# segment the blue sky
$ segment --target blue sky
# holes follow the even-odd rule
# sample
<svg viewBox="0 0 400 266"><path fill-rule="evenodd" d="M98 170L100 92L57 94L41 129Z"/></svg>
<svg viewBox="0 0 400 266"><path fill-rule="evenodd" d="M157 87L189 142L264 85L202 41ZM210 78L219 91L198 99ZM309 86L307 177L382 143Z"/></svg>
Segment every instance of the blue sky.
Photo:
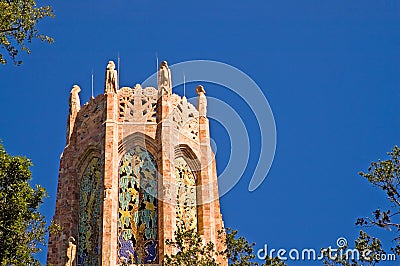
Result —
<svg viewBox="0 0 400 266"><path fill-rule="evenodd" d="M400 9L398 1L319 1L315 0L291 1L205 1L69 1L48 1L55 9L56 19L40 22L40 30L56 38L53 46L32 42L32 55L20 54L24 64L18 68L12 65L0 66L1 93L0 102L1 111L0 136L8 152L17 155L25 155L33 160L34 182L45 186L50 196L43 205L43 212L50 220L54 211L59 159L64 146L69 92L74 83L82 87L81 100L84 104L90 97L90 83L92 69L95 76L95 94L102 93L105 66L108 60L116 60L118 52L121 57L120 85L133 86L140 83L155 71L155 54L172 64L188 60L202 59L220 61L236 67L248 74L262 89L273 111L277 128L277 147L274 161L267 178L257 190L249 193L248 185L255 167L259 138L250 109L239 99L221 92L213 85L205 85L208 95L226 99L240 114L250 132L252 154L244 175L234 189L221 198L221 207L226 226L236 228L260 249L266 244L272 248L316 248L334 246L338 237L345 237L352 243L359 230L354 224L357 217L368 215L376 208L386 206L386 196L357 175L357 171L366 170L371 161L383 157L398 141L400 130L399 122L400 72ZM211 133L217 147L218 171L228 166L230 145L226 140L227 132L215 120L211 125ZM374 231L385 240L385 245L390 245L390 232ZM194 95L195 84L187 84L188 95ZM311 265L311 262L289 262L288 265ZM180 86L175 92L182 93Z"/></svg>

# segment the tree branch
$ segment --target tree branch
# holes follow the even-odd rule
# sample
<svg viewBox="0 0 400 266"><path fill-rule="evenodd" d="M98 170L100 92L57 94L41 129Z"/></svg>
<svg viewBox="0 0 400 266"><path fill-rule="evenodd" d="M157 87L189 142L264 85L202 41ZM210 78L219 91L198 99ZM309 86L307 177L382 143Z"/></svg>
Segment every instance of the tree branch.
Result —
<svg viewBox="0 0 400 266"><path fill-rule="evenodd" d="M4 33L12 31L19 30L22 26L22 24L21 24L16 27L11 28L3 30L0 30L0 33Z"/></svg>

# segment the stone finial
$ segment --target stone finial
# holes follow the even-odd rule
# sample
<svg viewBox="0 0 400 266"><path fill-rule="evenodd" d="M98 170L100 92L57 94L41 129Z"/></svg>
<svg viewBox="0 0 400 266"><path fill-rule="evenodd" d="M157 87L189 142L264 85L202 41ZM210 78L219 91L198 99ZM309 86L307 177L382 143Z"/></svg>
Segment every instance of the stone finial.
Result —
<svg viewBox="0 0 400 266"><path fill-rule="evenodd" d="M200 96L202 94L206 94L206 92L203 86L201 85L200 85L196 87L196 93Z"/></svg>
<svg viewBox="0 0 400 266"><path fill-rule="evenodd" d="M71 89L69 101L69 114L67 126L67 144L69 144L69 141L73 130L76 117L81 107L80 104L80 99L79 94L81 90L79 86L78 85L74 85L72 89Z"/></svg>
<svg viewBox="0 0 400 266"><path fill-rule="evenodd" d="M142 92L142 88L140 84L136 84L133 89L134 91L134 93L141 94Z"/></svg>
<svg viewBox="0 0 400 266"><path fill-rule="evenodd" d="M67 255L67 259L68 259L65 265L66 266L75 266L76 250L76 246L74 237L70 236L68 239Z"/></svg>
<svg viewBox="0 0 400 266"><path fill-rule="evenodd" d="M113 61L109 61L107 65L106 73L105 78L105 93L116 93L118 88L118 77L117 70L115 70L115 64Z"/></svg>
<svg viewBox="0 0 400 266"><path fill-rule="evenodd" d="M70 114L75 113L77 113L80 109L80 99L79 94L81 91L80 87L78 85L74 85L71 90L70 94L69 103L70 110Z"/></svg>
<svg viewBox="0 0 400 266"><path fill-rule="evenodd" d="M204 116L205 117L207 113L207 100L205 94L206 93L204 87L200 85L196 87L196 92L198 95L197 107L200 116Z"/></svg>
<svg viewBox="0 0 400 266"><path fill-rule="evenodd" d="M158 89L158 95L160 96L164 95L168 95L172 94L172 83L171 72L166 61L162 61L160 65L159 76L158 82L159 80Z"/></svg>

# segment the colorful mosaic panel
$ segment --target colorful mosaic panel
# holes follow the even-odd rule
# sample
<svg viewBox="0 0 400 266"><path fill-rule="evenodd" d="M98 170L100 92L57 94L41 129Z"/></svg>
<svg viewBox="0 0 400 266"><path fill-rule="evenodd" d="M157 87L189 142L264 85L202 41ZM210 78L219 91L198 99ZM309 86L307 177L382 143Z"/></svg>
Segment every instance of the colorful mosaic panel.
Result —
<svg viewBox="0 0 400 266"><path fill-rule="evenodd" d="M103 161L98 158L93 158L89 163L83 174L80 184L79 213L78 236L78 249L77 254L78 258L77 263L78 266L89 266L100 265L99 244L99 237L101 221L100 211L101 205L101 187L103 176Z"/></svg>
<svg viewBox="0 0 400 266"><path fill-rule="evenodd" d="M179 157L174 161L175 167L175 174L177 185L177 203L176 208L177 222L177 226L183 227L187 229L197 229L197 215L196 192L196 182L195 177L192 172L190 168L183 157Z"/></svg>
<svg viewBox="0 0 400 266"><path fill-rule="evenodd" d="M118 232L118 253L119 263L134 264L149 264L158 263L158 229L157 212L158 208L157 203L157 165L153 156L146 150L140 146L136 146L125 154L120 162L119 173L119 209Z"/></svg>

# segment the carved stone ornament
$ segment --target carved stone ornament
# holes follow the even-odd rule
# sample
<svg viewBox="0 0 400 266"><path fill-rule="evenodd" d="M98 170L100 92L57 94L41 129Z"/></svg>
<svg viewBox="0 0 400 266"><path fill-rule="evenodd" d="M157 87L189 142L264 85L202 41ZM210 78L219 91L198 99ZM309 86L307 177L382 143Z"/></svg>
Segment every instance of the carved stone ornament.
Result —
<svg viewBox="0 0 400 266"><path fill-rule="evenodd" d="M169 95L172 93L172 89L171 72L166 61L164 61L160 64L159 77L159 96L164 95Z"/></svg>
<svg viewBox="0 0 400 266"><path fill-rule="evenodd" d="M200 85L196 87L196 91L198 95L197 109L198 109L200 117L201 116L206 116L207 112L207 100L205 95L205 91L203 86Z"/></svg>
<svg viewBox="0 0 400 266"><path fill-rule="evenodd" d="M67 259L68 259L65 265L66 266L74 266L76 265L75 261L76 255L76 244L74 244L75 240L74 237L70 236L68 239L67 255Z"/></svg>
<svg viewBox="0 0 400 266"><path fill-rule="evenodd" d="M71 88L70 96L69 100L70 114L74 113L76 114L80 109L80 99L79 94L81 91L80 87L78 85L74 85L72 89Z"/></svg>
<svg viewBox="0 0 400 266"><path fill-rule="evenodd" d="M123 87L118 91L119 103L119 109L120 113L119 116L122 121L132 121L144 123L150 122L155 123L156 121L156 111L157 95L157 91L154 87L150 87L142 88L139 84L135 84L137 85L132 89L128 87Z"/></svg>
<svg viewBox="0 0 400 266"><path fill-rule="evenodd" d="M71 135L73 131L76 117L78 113L80 110L80 99L79 94L81 90L79 86L75 84L71 90L69 100L69 116L67 126L67 136L66 143L69 144Z"/></svg>
<svg viewBox="0 0 400 266"><path fill-rule="evenodd" d="M115 69L115 64L113 61L109 61L107 66L105 82L105 93L116 93L118 88L118 77L117 72Z"/></svg>

